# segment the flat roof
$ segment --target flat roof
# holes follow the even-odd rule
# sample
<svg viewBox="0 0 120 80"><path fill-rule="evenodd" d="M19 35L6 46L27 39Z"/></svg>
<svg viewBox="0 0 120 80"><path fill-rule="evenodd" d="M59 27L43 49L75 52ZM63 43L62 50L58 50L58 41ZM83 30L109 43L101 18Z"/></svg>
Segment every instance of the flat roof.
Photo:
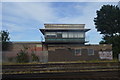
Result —
<svg viewBox="0 0 120 80"><path fill-rule="evenodd" d="M40 29L40 31L44 34L45 31L54 31L52 32L61 31L84 31L85 32L91 30L89 29L51 29L53 28L49 29L48 28L46 29Z"/></svg>
<svg viewBox="0 0 120 80"><path fill-rule="evenodd" d="M12 43L19 44L42 44L42 42L36 41L12 41Z"/></svg>
<svg viewBox="0 0 120 80"><path fill-rule="evenodd" d="M82 28L83 29L85 25L86 24L44 24L45 28Z"/></svg>

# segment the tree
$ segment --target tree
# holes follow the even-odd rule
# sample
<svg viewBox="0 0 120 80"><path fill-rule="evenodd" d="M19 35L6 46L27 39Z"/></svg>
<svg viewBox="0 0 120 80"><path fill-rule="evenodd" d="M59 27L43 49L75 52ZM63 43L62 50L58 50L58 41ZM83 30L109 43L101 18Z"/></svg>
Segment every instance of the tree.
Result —
<svg viewBox="0 0 120 80"><path fill-rule="evenodd" d="M10 41L9 32L6 30L7 31L3 30L1 31L2 41L2 50L5 51L3 50L8 50L8 47L10 43L9 39Z"/></svg>
<svg viewBox="0 0 120 80"><path fill-rule="evenodd" d="M9 33L6 29L6 31L2 30L4 31L1 31L2 35L2 42L9 42L10 38L9 37Z"/></svg>
<svg viewBox="0 0 120 80"><path fill-rule="evenodd" d="M94 20L97 30L101 32L101 34L110 35L114 35L118 33L120 33L120 17L119 16L120 10L117 6L109 5L103 5L101 9L99 10L101 11L97 11L97 16Z"/></svg>
<svg viewBox="0 0 120 80"><path fill-rule="evenodd" d="M117 56L120 52L119 47L120 49L120 17L119 13L120 15L120 10L117 6L109 5L103 5L99 11L97 11L97 16L98 17L94 18L94 20L96 27L97 31L99 31L101 35L102 33L103 35L103 40L99 43L102 44L111 44L113 45L113 49L114 57L118 57Z"/></svg>

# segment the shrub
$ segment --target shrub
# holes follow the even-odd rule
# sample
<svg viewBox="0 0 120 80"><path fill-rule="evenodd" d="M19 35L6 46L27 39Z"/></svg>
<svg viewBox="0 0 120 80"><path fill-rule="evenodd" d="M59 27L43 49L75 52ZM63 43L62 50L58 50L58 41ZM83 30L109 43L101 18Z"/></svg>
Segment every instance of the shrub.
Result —
<svg viewBox="0 0 120 80"><path fill-rule="evenodd" d="M21 50L17 55L17 57L16 58L18 63L24 63L29 62L28 52Z"/></svg>
<svg viewBox="0 0 120 80"><path fill-rule="evenodd" d="M31 54L32 60L33 61L37 61L38 63L39 59L38 56L33 53Z"/></svg>
<svg viewBox="0 0 120 80"><path fill-rule="evenodd" d="M9 57L8 60L10 62L14 61L13 60L13 57Z"/></svg>

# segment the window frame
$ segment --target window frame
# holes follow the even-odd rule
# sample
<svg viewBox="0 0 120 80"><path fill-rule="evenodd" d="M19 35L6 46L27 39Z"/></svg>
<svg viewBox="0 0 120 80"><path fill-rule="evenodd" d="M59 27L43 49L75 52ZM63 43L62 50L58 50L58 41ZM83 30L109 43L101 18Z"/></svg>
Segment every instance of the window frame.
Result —
<svg viewBox="0 0 120 80"><path fill-rule="evenodd" d="M89 48L90 49L87 49L89 57L90 56L94 55L94 49ZM90 50L92 50L92 53L90 53Z"/></svg>
<svg viewBox="0 0 120 80"><path fill-rule="evenodd" d="M74 53L75 51L75 56L79 56L83 55L81 53L81 48L79 49L75 49L75 50ZM79 50L79 53L76 51ZM78 55L78 54L79 54L80 55Z"/></svg>

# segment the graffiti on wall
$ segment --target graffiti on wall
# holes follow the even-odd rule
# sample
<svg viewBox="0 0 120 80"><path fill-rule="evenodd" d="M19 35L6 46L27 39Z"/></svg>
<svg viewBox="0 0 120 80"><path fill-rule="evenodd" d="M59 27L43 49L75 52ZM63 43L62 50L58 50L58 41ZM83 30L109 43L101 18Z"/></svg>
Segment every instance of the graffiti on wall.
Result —
<svg viewBox="0 0 120 80"><path fill-rule="evenodd" d="M112 51L99 51L99 55L100 59L107 59L112 60L113 59L113 55Z"/></svg>

